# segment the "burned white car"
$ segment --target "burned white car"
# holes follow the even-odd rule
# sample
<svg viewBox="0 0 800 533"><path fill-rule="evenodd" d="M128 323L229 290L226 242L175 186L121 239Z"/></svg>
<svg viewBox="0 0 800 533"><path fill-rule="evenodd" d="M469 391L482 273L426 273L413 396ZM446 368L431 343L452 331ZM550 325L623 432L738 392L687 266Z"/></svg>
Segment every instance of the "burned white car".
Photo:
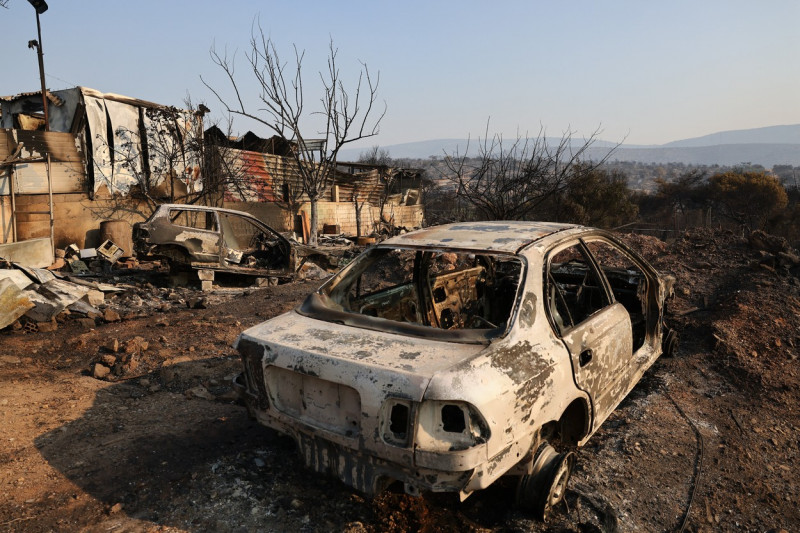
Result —
<svg viewBox="0 0 800 533"><path fill-rule="evenodd" d="M318 472L329 472L359 490L371 495L399 481L411 495L426 491L459 493L462 499L505 475L518 476L517 502L543 518L563 498L574 460L572 449L585 443L661 354L675 347L676 337L664 327L664 301L671 295L674 278L659 275L647 262L604 231L574 225L526 222L479 222L434 227L394 237L366 251L338 273L295 310L244 331L237 340L245 371L233 381L253 417L294 439L306 464Z"/></svg>
<svg viewBox="0 0 800 533"><path fill-rule="evenodd" d="M134 246L138 257L155 257L167 259L173 268L177 270L195 268L228 271L244 274L275 277L288 279L294 274L296 253L289 241L279 233L251 215L240 211L219 208L181 204L165 204L158 207L147 221L135 224L133 228Z"/></svg>

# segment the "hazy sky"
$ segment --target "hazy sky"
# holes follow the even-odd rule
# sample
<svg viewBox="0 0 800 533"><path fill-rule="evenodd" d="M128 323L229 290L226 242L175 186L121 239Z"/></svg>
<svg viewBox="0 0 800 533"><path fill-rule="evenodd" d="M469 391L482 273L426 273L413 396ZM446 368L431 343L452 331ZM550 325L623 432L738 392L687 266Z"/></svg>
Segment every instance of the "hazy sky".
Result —
<svg viewBox="0 0 800 533"><path fill-rule="evenodd" d="M356 72L361 60L380 73L380 96L389 107L379 135L362 146L482 135L489 117L491 131L513 136L517 130L537 133L541 124L554 136L571 127L580 137L602 126L602 139L638 144L657 144L727 130L800 123L800 0L554 1L331 1L179 1L49 0L49 10L41 16L48 89L55 90L80 85L180 107L187 93L220 116L221 106L199 80L200 75L220 88L225 81L209 57L210 46L238 52L240 85L248 99L257 94L243 56L248 47L252 22L255 16L287 60L294 44L306 51L307 86L315 86L331 38L336 44L343 73ZM27 41L37 37L34 10L26 0L10 0L8 9L0 9L0 30L4 47L0 77L0 95L37 90L40 86L35 52L27 48ZM250 129L264 136L270 133L250 123L237 123L238 134Z"/></svg>

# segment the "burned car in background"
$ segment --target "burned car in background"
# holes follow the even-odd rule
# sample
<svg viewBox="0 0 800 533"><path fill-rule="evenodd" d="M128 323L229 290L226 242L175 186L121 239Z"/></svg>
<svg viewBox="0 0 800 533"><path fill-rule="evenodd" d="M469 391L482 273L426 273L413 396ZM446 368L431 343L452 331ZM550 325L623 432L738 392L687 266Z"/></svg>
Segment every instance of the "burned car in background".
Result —
<svg viewBox="0 0 800 533"><path fill-rule="evenodd" d="M290 242L276 231L254 217L244 212L227 209L181 204L165 204L158 207L146 222L133 224L134 246L138 257L157 257L167 259L174 269L200 268L289 279L294 273L297 254Z"/></svg>
<svg viewBox="0 0 800 533"><path fill-rule="evenodd" d="M667 336L663 310L675 279L659 275L646 261L604 231L574 225L524 222L458 223L425 229L389 239L365 251L294 310L244 331L237 340L245 371L233 381L253 417L295 440L305 464L319 472L329 472L354 488L373 495L399 480L410 495L426 491L459 493L462 499L505 475L518 477L516 501L542 518L562 499L575 460L571 448L584 444L660 355ZM675 337L669 334L668 349L675 349Z"/></svg>

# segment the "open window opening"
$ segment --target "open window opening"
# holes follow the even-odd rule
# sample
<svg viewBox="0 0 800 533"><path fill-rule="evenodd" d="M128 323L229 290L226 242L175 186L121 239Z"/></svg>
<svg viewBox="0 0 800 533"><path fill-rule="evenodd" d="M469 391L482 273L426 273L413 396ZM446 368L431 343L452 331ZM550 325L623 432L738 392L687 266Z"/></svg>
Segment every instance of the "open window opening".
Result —
<svg viewBox="0 0 800 533"><path fill-rule="evenodd" d="M508 255L421 251L409 249L374 248L335 278L320 292L328 297L325 304L336 310L401 322L422 325L445 330L505 330L512 314L522 273L522 264L518 257Z"/></svg>
<svg viewBox="0 0 800 533"><path fill-rule="evenodd" d="M595 240L585 243L608 281L615 300L623 305L630 315L633 339L633 351L637 350L645 343L647 330L647 280L646 276L640 267L620 249L605 241Z"/></svg>
<svg viewBox="0 0 800 533"><path fill-rule="evenodd" d="M178 209L170 209L169 216L171 222L177 225L207 231L218 231L217 226L215 213L194 210Z"/></svg>
<svg viewBox="0 0 800 533"><path fill-rule="evenodd" d="M550 257L545 278L545 292L550 313L555 326L561 334L582 322L611 303L599 275L582 246L577 243L556 253Z"/></svg>
<svg viewBox="0 0 800 533"><path fill-rule="evenodd" d="M281 237L265 228L261 227L244 217L228 213L219 213L220 225L223 237L223 257L228 264L249 268L256 268L279 269L284 268L289 264L290 252Z"/></svg>

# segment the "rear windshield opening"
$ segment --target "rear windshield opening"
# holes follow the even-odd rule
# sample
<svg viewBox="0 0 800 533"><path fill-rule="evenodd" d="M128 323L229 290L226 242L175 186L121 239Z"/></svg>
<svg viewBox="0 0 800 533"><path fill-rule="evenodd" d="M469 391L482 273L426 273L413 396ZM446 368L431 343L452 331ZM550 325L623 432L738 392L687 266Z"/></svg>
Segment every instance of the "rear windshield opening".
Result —
<svg viewBox="0 0 800 533"><path fill-rule="evenodd" d="M470 253L437 252L401 249L374 248L361 256L321 290L326 306L337 311L448 330L505 330L513 309L522 272L522 262L514 256Z"/></svg>

